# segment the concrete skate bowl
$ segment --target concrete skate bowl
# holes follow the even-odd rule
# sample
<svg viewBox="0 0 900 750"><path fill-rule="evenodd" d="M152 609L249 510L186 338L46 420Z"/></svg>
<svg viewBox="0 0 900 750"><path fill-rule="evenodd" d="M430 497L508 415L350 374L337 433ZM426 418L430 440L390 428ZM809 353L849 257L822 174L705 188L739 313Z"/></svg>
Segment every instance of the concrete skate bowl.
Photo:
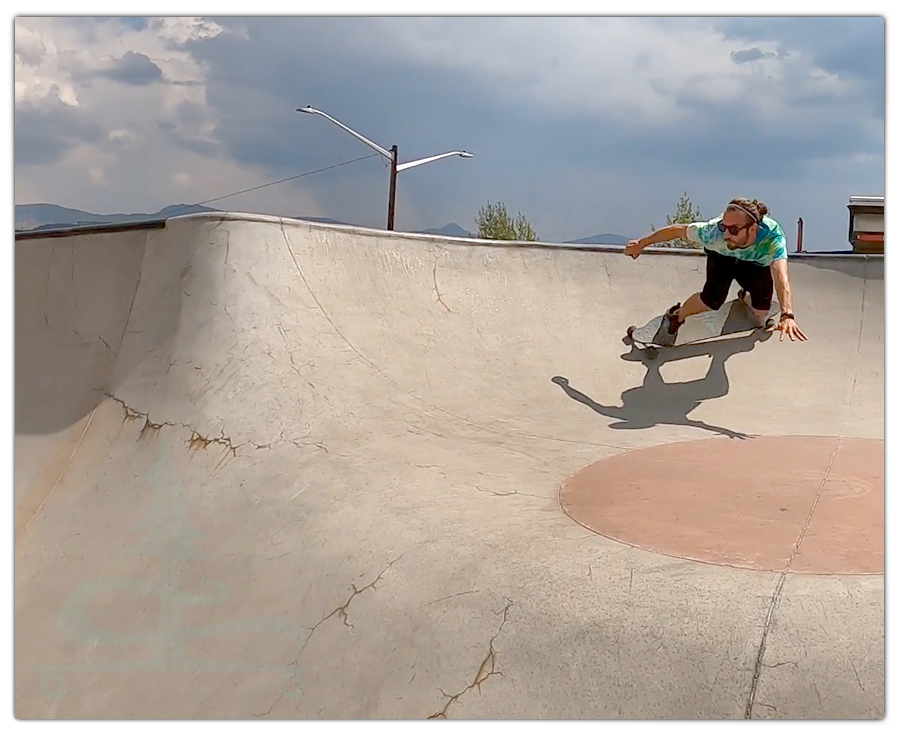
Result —
<svg viewBox="0 0 900 750"><path fill-rule="evenodd" d="M232 214L184 216L158 226L18 238L16 244L15 710L17 718L877 718L884 715L883 476L873 455L883 448L884 336L883 258L791 258L796 317L810 341L793 342L757 335L679 348L648 362L621 341L626 329L700 288L705 259L691 251L648 253L634 262L615 249L455 240ZM802 557L810 541L836 539L859 504L846 545L867 545L872 554L851 570L827 554ZM775 533L778 553L760 564L752 538L727 528L743 548L722 546L728 517ZM804 440L819 452L801 467L783 465ZM803 484L784 520L777 501L794 480ZM742 468L742 484L722 480L725 466ZM861 450L868 474L850 466Z"/></svg>

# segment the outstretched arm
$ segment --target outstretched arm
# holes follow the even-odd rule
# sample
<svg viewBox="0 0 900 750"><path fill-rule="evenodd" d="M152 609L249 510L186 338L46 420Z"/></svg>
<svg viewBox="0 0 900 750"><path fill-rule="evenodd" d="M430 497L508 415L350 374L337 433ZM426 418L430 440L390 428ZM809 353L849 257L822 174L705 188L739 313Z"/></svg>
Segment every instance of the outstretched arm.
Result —
<svg viewBox="0 0 900 750"><path fill-rule="evenodd" d="M787 315L793 315L793 308L792 297L788 273L788 262L785 258L774 261L771 265L771 271L776 292L782 312L782 316L777 327L781 334L782 341L786 332L792 340L796 339L804 341L808 339L799 328L792 317L783 317Z"/></svg>
<svg viewBox="0 0 900 750"><path fill-rule="evenodd" d="M660 242L670 241L676 239L687 240L686 233L687 225L683 224L673 224L662 228L640 239L628 242L624 252L635 259L647 246Z"/></svg>

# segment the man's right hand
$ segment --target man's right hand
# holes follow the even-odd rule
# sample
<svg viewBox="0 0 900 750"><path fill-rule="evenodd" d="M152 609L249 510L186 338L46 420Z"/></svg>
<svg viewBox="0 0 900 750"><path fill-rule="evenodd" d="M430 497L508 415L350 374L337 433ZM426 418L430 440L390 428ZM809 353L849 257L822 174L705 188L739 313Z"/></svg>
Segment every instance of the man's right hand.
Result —
<svg viewBox="0 0 900 750"><path fill-rule="evenodd" d="M625 249L625 253L634 259L638 257L644 248L643 243L639 240L632 240L627 243Z"/></svg>

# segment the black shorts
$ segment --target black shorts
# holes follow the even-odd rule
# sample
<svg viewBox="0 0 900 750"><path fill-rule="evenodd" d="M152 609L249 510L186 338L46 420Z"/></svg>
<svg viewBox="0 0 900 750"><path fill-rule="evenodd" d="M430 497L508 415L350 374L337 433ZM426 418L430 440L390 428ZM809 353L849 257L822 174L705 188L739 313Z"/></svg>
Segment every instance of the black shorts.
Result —
<svg viewBox="0 0 900 750"><path fill-rule="evenodd" d="M725 256L706 249L707 262L706 282L700 296L702 301L707 307L717 310L725 303L733 280L750 294L750 302L753 308L759 310L768 310L772 305L774 286L770 268L753 262Z"/></svg>

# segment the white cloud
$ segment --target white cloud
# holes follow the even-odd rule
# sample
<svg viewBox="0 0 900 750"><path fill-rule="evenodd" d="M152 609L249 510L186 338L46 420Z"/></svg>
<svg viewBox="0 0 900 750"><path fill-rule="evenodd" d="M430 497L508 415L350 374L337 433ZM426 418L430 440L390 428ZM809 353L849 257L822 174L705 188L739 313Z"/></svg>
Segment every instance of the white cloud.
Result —
<svg viewBox="0 0 900 750"><path fill-rule="evenodd" d="M175 18L156 18L150 19L148 24L151 32L160 38L168 40L182 46L191 41L213 38L220 35L225 31L223 27L213 21L196 17L179 17Z"/></svg>
<svg viewBox="0 0 900 750"><path fill-rule="evenodd" d="M213 151L208 156L185 149L185 142L216 147L217 114L207 105L207 67L183 45L229 33L215 22L194 18L150 19L145 29L136 29L111 19L98 22L60 18L17 18L15 22L15 78L16 106L43 113L51 133L59 113L58 100L77 108L81 121L99 127L104 137L71 145L55 163L16 169L17 201L39 199L100 211L154 210L173 202L194 202L270 180L260 169L222 161ZM133 85L101 75L130 53L144 56L162 72L162 78L147 85ZM296 211L317 211L321 207L302 191L281 190L284 207Z"/></svg>
<svg viewBox="0 0 900 750"><path fill-rule="evenodd" d="M97 184L103 184L118 163L136 174L139 170L138 164L150 153L162 163L179 161L166 154L182 151L184 142L202 143L215 148L217 115L207 104L207 68L182 46L191 41L211 38L227 32L218 24L197 18L151 19L146 28L137 29L112 19L97 22L60 18L17 18L15 22L15 88L17 109L26 105L49 120L59 116L57 100L77 109L83 125L99 127L107 138L71 148L62 162ZM130 81L125 64L137 61L143 66ZM118 63L120 74L109 76ZM160 137L161 124L169 140Z"/></svg>
<svg viewBox="0 0 900 750"><path fill-rule="evenodd" d="M50 96L70 106L78 106L77 94L69 76L60 61L60 53L53 39L25 25L30 19L17 19L15 23L15 100L16 106L27 101L34 103Z"/></svg>
<svg viewBox="0 0 900 750"><path fill-rule="evenodd" d="M357 55L370 55L467 75L474 86L499 99L557 112L559 116L586 115L640 126L662 124L690 117L706 103L732 105L772 113L791 104L799 92L809 96L841 96L852 92L851 84L814 66L808 55L796 50L788 53L772 40L760 39L737 46L701 19L685 19L668 23L638 18L391 19L378 19L378 29L352 39ZM731 53L749 47L758 49L760 58L739 65Z"/></svg>
<svg viewBox="0 0 900 750"><path fill-rule="evenodd" d="M139 97L133 98L130 104L139 108L134 122L143 121L153 128L158 115L178 119L179 108L185 103L206 109L206 67L181 46L190 41L210 38L225 33L224 28L212 22L197 18L152 19L144 29L134 29L112 19L103 22L89 23L62 18L17 18L15 22L15 73L17 105L27 102L38 106L46 97L55 97L71 106L86 105L98 120L118 110L117 99L125 93L123 83L96 77L98 73L106 72L129 53L144 56L162 72L163 83L141 89ZM215 125L212 113L207 110L208 123L187 129L209 134Z"/></svg>

